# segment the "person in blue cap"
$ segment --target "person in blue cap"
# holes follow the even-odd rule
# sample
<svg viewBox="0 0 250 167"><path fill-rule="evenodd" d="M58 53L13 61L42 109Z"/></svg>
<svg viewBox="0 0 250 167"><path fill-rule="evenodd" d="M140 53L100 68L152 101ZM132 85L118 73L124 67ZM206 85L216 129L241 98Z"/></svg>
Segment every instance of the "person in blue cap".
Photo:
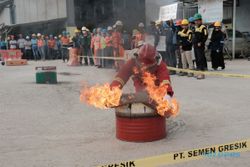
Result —
<svg viewBox="0 0 250 167"><path fill-rule="evenodd" d="M207 69L207 61L205 55L205 44L208 37L208 32L206 26L202 24L202 18L201 14L198 13L194 15L195 25L196 25L194 33L193 42L194 49L196 61L197 70L202 71L208 70ZM205 75L203 74L199 74L198 76L197 74L197 79L205 79Z"/></svg>

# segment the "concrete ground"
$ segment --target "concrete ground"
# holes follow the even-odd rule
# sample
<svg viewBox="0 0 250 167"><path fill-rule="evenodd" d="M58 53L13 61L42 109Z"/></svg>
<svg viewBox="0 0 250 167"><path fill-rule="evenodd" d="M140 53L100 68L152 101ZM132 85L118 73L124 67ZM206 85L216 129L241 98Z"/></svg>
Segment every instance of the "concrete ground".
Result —
<svg viewBox="0 0 250 167"><path fill-rule="evenodd" d="M179 117L167 119L168 136L164 140L146 143L135 143L119 141L115 137L115 115L113 110L99 110L79 102L79 94L82 83L86 82L90 84L110 82L115 74L114 70L98 69L94 67L69 67L59 61L50 61L46 62L29 62L29 65L16 67L0 66L0 167L89 167L108 163L117 162L174 152L181 151L250 138L250 79L228 78L209 76L204 80L198 80L186 77L172 76L172 83L175 93L181 105L181 112ZM249 166L250 160L250 152L246 152L235 158L217 158L186 162L168 166L187 166L194 167L203 166L216 167L221 166L236 167ZM57 66L59 85L35 85L35 66L52 65ZM229 73L250 74L250 62L245 60L236 60L228 63L224 72ZM132 90L130 86L127 90Z"/></svg>

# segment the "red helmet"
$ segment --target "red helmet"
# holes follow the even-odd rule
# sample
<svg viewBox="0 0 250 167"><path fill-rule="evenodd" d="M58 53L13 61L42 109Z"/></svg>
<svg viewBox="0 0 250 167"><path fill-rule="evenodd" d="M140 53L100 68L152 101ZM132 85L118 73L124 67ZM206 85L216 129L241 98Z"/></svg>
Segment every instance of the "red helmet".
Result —
<svg viewBox="0 0 250 167"><path fill-rule="evenodd" d="M144 64L148 65L156 63L156 58L157 52L155 47L149 44L145 44L140 48L139 53L139 57L138 57L140 62Z"/></svg>

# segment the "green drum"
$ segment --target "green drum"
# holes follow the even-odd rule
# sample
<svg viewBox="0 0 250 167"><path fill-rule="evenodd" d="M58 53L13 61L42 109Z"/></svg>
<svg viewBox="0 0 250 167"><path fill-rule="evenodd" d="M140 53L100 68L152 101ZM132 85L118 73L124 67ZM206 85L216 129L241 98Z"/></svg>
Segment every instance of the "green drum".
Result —
<svg viewBox="0 0 250 167"><path fill-rule="evenodd" d="M41 67L36 67L36 83L39 84L57 84L57 76L56 67L54 66L45 66Z"/></svg>

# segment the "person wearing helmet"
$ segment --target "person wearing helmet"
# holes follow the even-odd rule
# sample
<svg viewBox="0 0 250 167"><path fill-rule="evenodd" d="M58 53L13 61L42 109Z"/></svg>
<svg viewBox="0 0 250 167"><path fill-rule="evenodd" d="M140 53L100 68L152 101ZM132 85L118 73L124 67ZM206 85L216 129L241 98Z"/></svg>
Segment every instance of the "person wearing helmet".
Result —
<svg viewBox="0 0 250 167"><path fill-rule="evenodd" d="M192 54L192 32L189 28L189 21L187 19L183 19L181 23L182 27L182 30L178 32L179 39L180 43L181 57L183 69L187 69L188 68L192 70L193 70ZM191 77L194 75L190 73L187 74L190 77ZM185 74L187 73L182 73L183 75L187 75Z"/></svg>
<svg viewBox="0 0 250 167"><path fill-rule="evenodd" d="M172 89L171 84L170 77L168 71L167 66L164 62L159 59L158 54L155 47L149 44L145 44L141 47L140 48L137 56L127 61L127 62L119 71L111 83L111 88L114 88L119 87L121 90L130 78L131 76L134 84L135 90L137 92L147 91L144 89L146 88L142 78L145 74L145 72L147 72L155 76L156 78L155 84L158 85L165 86L163 94L167 95L164 97L168 98L172 97L174 93Z"/></svg>
<svg viewBox="0 0 250 167"><path fill-rule="evenodd" d="M136 33L135 40L135 46L137 49L139 41L145 41L145 34L146 36L145 32L144 25L142 22L138 24L138 32Z"/></svg>
<svg viewBox="0 0 250 167"><path fill-rule="evenodd" d="M136 92L142 91L145 89L145 85L143 84L141 76L142 73L137 73L138 71L141 72L145 71L155 75L157 78L158 85L162 84L166 84L168 86L166 92L168 94L173 97L173 91L170 82L170 78L168 72L167 66L163 61L159 61L158 56L158 52L157 52L155 47L149 44L145 44L140 48L137 56L127 61L127 63L120 69L118 73L113 80L111 84L111 87L118 87L122 89L131 76L133 76L133 80Z"/></svg>
<svg viewBox="0 0 250 167"><path fill-rule="evenodd" d="M105 38L105 42L106 48L104 50L106 58L107 57L113 57L113 45L112 34L113 30L111 26L110 25L107 29L107 32ZM111 68L112 68L113 64L114 66L114 62L113 60L109 60L105 59L103 60L104 62L104 67Z"/></svg>
<svg viewBox="0 0 250 167"><path fill-rule="evenodd" d="M37 41L38 48L38 52L41 58L41 60L45 61L45 42L41 34L39 32L37 35L38 40Z"/></svg>
<svg viewBox="0 0 250 167"><path fill-rule="evenodd" d="M25 58L29 60L31 59L32 53L31 47L32 45L31 41L29 36L26 36L26 39L24 43L24 47L25 51L24 50L25 54Z"/></svg>
<svg viewBox="0 0 250 167"><path fill-rule="evenodd" d="M112 34L113 48L113 53L114 57L121 57L125 56L123 54L123 48L122 35L121 33L123 28L123 24L122 22L118 20L115 25L115 29ZM120 67L121 65L121 62L117 60L116 59L114 66L114 67L117 71Z"/></svg>
<svg viewBox="0 0 250 167"><path fill-rule="evenodd" d="M36 34L32 34L32 40L31 38L32 48L33 58L36 62L39 57L38 48L37 43L37 39Z"/></svg>
<svg viewBox="0 0 250 167"><path fill-rule="evenodd" d="M210 45L209 43L209 47L211 50L211 58L212 68L215 70L217 70L219 66L220 67L223 69L225 69L224 57L223 54L224 38L224 34L221 30L221 22L218 21L214 23L214 29L212 33L211 40Z"/></svg>
<svg viewBox="0 0 250 167"><path fill-rule="evenodd" d="M91 48L91 34L86 27L83 27L82 30L82 34L80 36L80 43L81 51L81 55L84 56L84 65L92 65L90 66L94 65L94 61L92 56L90 48ZM80 64L82 64L82 56L80 59ZM95 30L94 28L93 33Z"/></svg>
<svg viewBox="0 0 250 167"><path fill-rule="evenodd" d="M208 37L208 32L206 26L205 27L202 23L202 16L198 13L194 15L195 24L196 26L195 28L193 42L195 55L197 70L203 71L207 70L207 61L205 55L205 44ZM205 79L205 75L203 74L199 74L198 76L197 74L197 79Z"/></svg>
<svg viewBox="0 0 250 167"><path fill-rule="evenodd" d="M195 29L195 22L194 17L191 17L187 20L189 21L189 26L192 31L193 33Z"/></svg>
<svg viewBox="0 0 250 167"><path fill-rule="evenodd" d="M68 36L67 37L67 33L68 32L64 31L62 32L62 36L60 40L61 40L62 48L61 47L62 55L63 62L65 62L66 59L68 62L69 58L69 53L68 48L70 45L70 40Z"/></svg>
<svg viewBox="0 0 250 167"><path fill-rule="evenodd" d="M48 56L50 60L53 59L55 59L55 49L54 49L56 45L56 41L53 35L51 35L53 34L49 35L48 46Z"/></svg>
<svg viewBox="0 0 250 167"><path fill-rule="evenodd" d="M94 61L95 67L96 65L99 69L101 66L99 57L101 56L100 48L101 50L101 28L97 28L96 30L96 34L94 34L94 36L92 37L91 46L92 50L93 49Z"/></svg>

